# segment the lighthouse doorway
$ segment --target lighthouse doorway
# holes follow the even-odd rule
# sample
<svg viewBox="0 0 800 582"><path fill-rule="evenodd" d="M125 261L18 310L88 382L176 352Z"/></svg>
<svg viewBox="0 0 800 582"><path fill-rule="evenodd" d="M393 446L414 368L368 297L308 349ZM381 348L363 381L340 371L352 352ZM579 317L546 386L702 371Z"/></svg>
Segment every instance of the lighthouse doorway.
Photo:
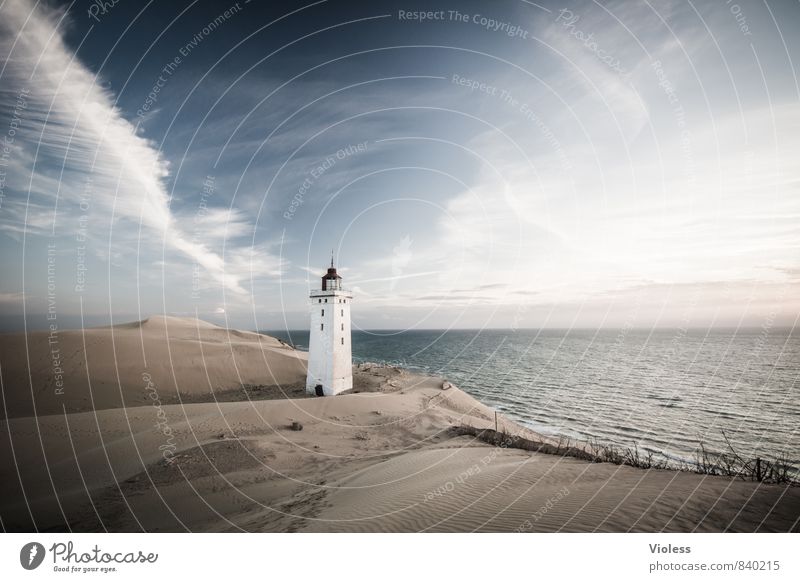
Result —
<svg viewBox="0 0 800 582"><path fill-rule="evenodd" d="M316 396L324 396L323 386L321 384L317 384L315 387L315 392Z"/></svg>

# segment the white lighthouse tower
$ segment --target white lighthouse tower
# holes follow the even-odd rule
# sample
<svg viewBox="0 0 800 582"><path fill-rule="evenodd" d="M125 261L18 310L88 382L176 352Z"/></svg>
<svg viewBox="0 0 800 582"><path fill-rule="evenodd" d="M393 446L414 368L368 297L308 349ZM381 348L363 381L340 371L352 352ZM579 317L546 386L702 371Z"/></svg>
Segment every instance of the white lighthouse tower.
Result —
<svg viewBox="0 0 800 582"><path fill-rule="evenodd" d="M321 289L310 291L311 307L309 349L306 393L319 395L331 396L352 388L352 369L350 308L352 295L342 288L342 278L338 275L332 258L330 267L322 278Z"/></svg>

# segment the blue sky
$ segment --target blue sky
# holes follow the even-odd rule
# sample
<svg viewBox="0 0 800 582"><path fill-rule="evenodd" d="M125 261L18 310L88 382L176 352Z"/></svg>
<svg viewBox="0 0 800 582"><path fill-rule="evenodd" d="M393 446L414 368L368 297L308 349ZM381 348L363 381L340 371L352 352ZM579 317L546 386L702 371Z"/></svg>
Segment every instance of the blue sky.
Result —
<svg viewBox="0 0 800 582"><path fill-rule="evenodd" d="M28 0L6 0L0 8L0 137L3 147L0 163L0 328L44 328L49 309L61 327L127 321L158 313L194 316L235 327L269 329L307 326L307 298L334 251L346 286L353 288L355 328L749 326L793 325L800 310L800 122L798 78L800 7L797 3L586 2L537 4L525 1L424 3L360 2L273 3L247 2L93 3L38 3Z"/></svg>

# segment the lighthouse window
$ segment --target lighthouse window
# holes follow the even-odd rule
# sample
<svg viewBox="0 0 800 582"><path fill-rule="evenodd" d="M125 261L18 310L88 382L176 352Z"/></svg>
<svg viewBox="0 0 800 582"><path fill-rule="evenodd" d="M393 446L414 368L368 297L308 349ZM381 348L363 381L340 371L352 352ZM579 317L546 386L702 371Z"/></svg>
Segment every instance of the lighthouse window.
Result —
<svg viewBox="0 0 800 582"><path fill-rule="evenodd" d="M327 297L325 300L325 303L327 303Z"/></svg>
<svg viewBox="0 0 800 582"><path fill-rule="evenodd" d="M321 314L323 317L325 312L323 308L321 311Z"/></svg>
<svg viewBox="0 0 800 582"><path fill-rule="evenodd" d="M344 330L344 326L342 322L341 327L342 332Z"/></svg>
<svg viewBox="0 0 800 582"><path fill-rule="evenodd" d="M321 324L321 328L320 326L321 331L324 330L324 324Z"/></svg>
<svg viewBox="0 0 800 582"><path fill-rule="evenodd" d="M341 343L343 346L344 342L344 338L341 338Z"/></svg>
<svg viewBox="0 0 800 582"><path fill-rule="evenodd" d="M343 316L343 308L341 311L341 316Z"/></svg>

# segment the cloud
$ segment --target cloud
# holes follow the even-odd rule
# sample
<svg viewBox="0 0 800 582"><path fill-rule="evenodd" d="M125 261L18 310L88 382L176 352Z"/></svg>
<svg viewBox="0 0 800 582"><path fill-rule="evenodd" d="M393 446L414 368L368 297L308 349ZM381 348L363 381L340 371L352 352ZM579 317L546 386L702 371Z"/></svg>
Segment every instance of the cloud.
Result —
<svg viewBox="0 0 800 582"><path fill-rule="evenodd" d="M180 216L183 223L189 220L193 222L193 231L205 240L216 242L227 241L253 234L253 227L245 213L241 210L234 208L208 208L201 212L197 212L194 217Z"/></svg>
<svg viewBox="0 0 800 582"><path fill-rule="evenodd" d="M15 304L22 303L25 294L17 292L18 293L0 293L0 304Z"/></svg>
<svg viewBox="0 0 800 582"><path fill-rule="evenodd" d="M0 222L0 230L18 234L22 226L28 234L58 233L60 224L70 224L69 218L76 213L81 197L91 196L92 213L103 212L106 224L115 229L143 227L156 234L141 238L166 245L167 250L177 251L203 267L214 280L236 294L246 295L243 280L251 274L273 273L280 265L261 249L256 252L232 249L233 268L205 242L199 242L186 232L171 210L167 184L170 173L170 165L153 142L141 136L116 105L114 95L103 87L97 76L78 60L61 36L66 20L64 13L34 5L27 0L7 0L0 9L0 52L9 56L2 74L3 102L13 104L21 93L27 102L20 112L19 129L9 161L8 186L32 202L26 205L27 223L19 221L22 203L18 201L14 212L5 214ZM237 237L247 231L244 217L235 211L210 211L200 225L209 229L208 237L215 240L226 235ZM5 119L14 112L4 112Z"/></svg>
<svg viewBox="0 0 800 582"><path fill-rule="evenodd" d="M754 108L737 115L717 116L714 123L692 124L694 185L688 186L683 169L686 162L679 140L667 134L660 137L661 158L643 148L632 165L622 156L616 164L604 164L603 181L571 176L569 180L542 181L535 170L527 167L494 131L478 136L467 145L490 158L501 175L487 169L479 173L477 182L447 203L447 217L439 226L440 238L433 246L449 256L464 255L463 261L446 266L445 282L470 281L478 291L481 281L505 282L510 290L528 286L540 292L530 300L536 303L581 301L651 282L677 286L677 294L687 285L701 285L710 280L722 280L733 285L749 286L754 279L766 284L784 284L789 277L785 269L795 266L800 235L794 226L800 207L796 193L797 170L788 162L798 154L797 107L787 106L763 110ZM498 303L509 303L507 288L499 288L493 299ZM743 146L742 122L749 127L749 141ZM546 164L535 154L531 155L536 169ZM464 264L473 266L472 276L465 278ZM776 156L775 131L780 142L780 156ZM571 142L563 145L570 152Z"/></svg>

